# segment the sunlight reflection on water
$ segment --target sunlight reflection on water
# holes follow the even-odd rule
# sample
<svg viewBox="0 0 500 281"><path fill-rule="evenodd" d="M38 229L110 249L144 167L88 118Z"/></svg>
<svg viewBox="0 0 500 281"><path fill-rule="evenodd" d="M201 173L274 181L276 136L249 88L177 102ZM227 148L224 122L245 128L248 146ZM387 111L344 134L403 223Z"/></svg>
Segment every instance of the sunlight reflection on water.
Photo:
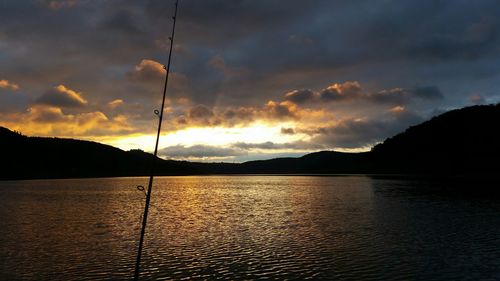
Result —
<svg viewBox="0 0 500 281"><path fill-rule="evenodd" d="M474 280L500 278L500 235L498 230L500 223L498 200L485 198L466 199L402 192L400 187L412 189L412 181L374 179L366 177L252 176L212 176L208 177L165 177L156 179L146 237L142 271L142 279L264 279L393 280L409 279L432 280ZM111 179L58 180L0 182L0 212L2 223L0 230L0 280L69 280L130 279L133 273L144 196L134 188L139 184L147 185L147 178L117 178Z"/></svg>

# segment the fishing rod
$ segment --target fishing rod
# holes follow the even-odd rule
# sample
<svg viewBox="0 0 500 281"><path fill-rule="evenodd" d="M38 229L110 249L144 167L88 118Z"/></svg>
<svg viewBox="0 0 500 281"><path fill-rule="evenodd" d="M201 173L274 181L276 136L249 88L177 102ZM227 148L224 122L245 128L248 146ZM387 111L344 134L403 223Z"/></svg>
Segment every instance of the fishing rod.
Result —
<svg viewBox="0 0 500 281"><path fill-rule="evenodd" d="M167 65L163 67L166 71L161 108L160 110L155 110L154 112L159 118L155 147L154 152L154 156L152 160L151 171L148 184L147 192L145 191L143 186L137 186L138 189L145 192L146 198L142 222L142 225L138 249L134 275L134 280L137 281L139 280L141 257L143 246L149 208L153 183L155 172L157 159L157 155L159 142L164 110L166 96L166 92L168 84L170 69L173 46L177 16L179 0L176 0L175 4L175 11L173 17L173 24L171 34L169 38L170 42L170 46Z"/></svg>

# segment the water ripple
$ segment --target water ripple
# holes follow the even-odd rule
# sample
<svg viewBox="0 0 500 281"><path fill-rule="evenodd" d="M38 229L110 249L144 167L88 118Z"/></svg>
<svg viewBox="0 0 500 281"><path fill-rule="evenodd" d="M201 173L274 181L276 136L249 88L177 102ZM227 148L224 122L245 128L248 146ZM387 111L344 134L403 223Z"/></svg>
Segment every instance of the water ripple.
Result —
<svg viewBox="0 0 500 281"><path fill-rule="evenodd" d="M218 177L173 177L159 178L155 185L145 244L141 277L148 280L256 280L496 280L500 279L500 221L498 200L493 198L478 198L466 200L406 192L412 185L410 181L373 179L366 177L294 177L248 176ZM133 273L143 200L132 187L146 183L146 178L123 178L119 179L63 180L0 182L0 216L2 223L0 230L0 280L130 280Z"/></svg>

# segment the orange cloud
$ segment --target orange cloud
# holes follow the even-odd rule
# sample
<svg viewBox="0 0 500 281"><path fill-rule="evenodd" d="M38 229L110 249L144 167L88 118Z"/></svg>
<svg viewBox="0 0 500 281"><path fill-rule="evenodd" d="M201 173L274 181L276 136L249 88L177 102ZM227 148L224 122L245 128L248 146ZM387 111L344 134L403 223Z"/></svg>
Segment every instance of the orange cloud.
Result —
<svg viewBox="0 0 500 281"><path fill-rule="evenodd" d="M280 103L272 101L268 101L268 102L265 107L266 112L272 117L280 119L283 118L298 118L300 117L300 113L297 105L292 102L288 101L280 102Z"/></svg>
<svg viewBox="0 0 500 281"><path fill-rule="evenodd" d="M396 113L399 113L405 111L405 107L403 106L396 106L392 108L391 107L390 112Z"/></svg>
<svg viewBox="0 0 500 281"><path fill-rule="evenodd" d="M350 101L361 97L362 93L360 84L356 81L347 81L343 83L335 83L322 90L318 94L318 101L332 101L345 100Z"/></svg>
<svg viewBox="0 0 500 281"><path fill-rule="evenodd" d="M110 109L115 109L115 108L124 104L124 101L121 99L117 99L112 101L107 104Z"/></svg>
<svg viewBox="0 0 500 281"><path fill-rule="evenodd" d="M307 89L303 89L301 90L296 90L289 92L285 94L285 99L291 101L295 103L300 104L307 102L314 101L319 97L319 94L312 91L312 90Z"/></svg>
<svg viewBox="0 0 500 281"><path fill-rule="evenodd" d="M134 69L126 74L127 79L132 82L141 84L148 89L142 92L144 93L154 94L160 98L160 90L162 90L161 86L165 78L165 71L163 64L149 59L142 59L140 63L134 67ZM180 73L174 72L170 72L169 84L168 87L169 97L184 98L189 95L190 91L189 83L187 77Z"/></svg>
<svg viewBox="0 0 500 281"><path fill-rule="evenodd" d="M19 89L19 85L11 82L7 80L3 79L1 80L0 81L0 88L13 90L15 91Z"/></svg>
<svg viewBox="0 0 500 281"><path fill-rule="evenodd" d="M245 107L227 107L223 108L213 107L209 107L205 105L197 105L182 112L176 111L170 111L166 118L176 121L167 123L165 130L173 131L191 127L236 127L244 127L256 122L271 124L287 121L295 122L300 119L303 122L324 122L324 120L330 120L333 118L330 113L322 109L305 109L292 102L288 101L278 102L270 100L261 107L255 107L251 106Z"/></svg>
<svg viewBox="0 0 500 281"><path fill-rule="evenodd" d="M347 81L343 83L335 83L325 89L328 90L334 90L340 94L343 95L349 95L354 96L360 93L361 89L359 82L355 81Z"/></svg>
<svg viewBox="0 0 500 281"><path fill-rule="evenodd" d="M35 105L23 113L5 114L0 114L0 125L16 130L28 135L47 136L76 137L82 137L86 138L94 136L113 135L133 132L136 129L130 124L128 119L123 114L110 119L102 112L98 111L73 114L65 114L62 109L57 107L44 105Z"/></svg>
<svg viewBox="0 0 500 281"><path fill-rule="evenodd" d="M134 71L129 73L129 78L134 81L146 82L151 81L162 81L162 78L164 78L165 69L163 65L153 60L143 59L139 64L135 66Z"/></svg>
<svg viewBox="0 0 500 281"><path fill-rule="evenodd" d="M316 92L309 89L296 90L289 92L284 95L284 99L299 104L321 104L329 102L350 102L357 101L368 102L376 104L392 104L396 105L403 104L407 104L412 98L432 100L430 99L442 99L442 94L436 86L422 87L411 90L400 88L395 88L387 90L382 90L378 92L364 92L359 82L355 81L347 81L343 83L335 83L321 90Z"/></svg>
<svg viewBox="0 0 500 281"><path fill-rule="evenodd" d="M347 81L343 83L335 83L322 90L315 92L309 89L294 90L285 94L285 100L300 104L316 102L323 102L347 100L353 100L362 97L362 89L360 85L357 81Z"/></svg>
<svg viewBox="0 0 500 281"><path fill-rule="evenodd" d="M50 106L60 107L75 108L82 107L86 106L88 102L83 98L81 94L64 86L65 85L59 85L47 91L35 101L38 104L42 104Z"/></svg>

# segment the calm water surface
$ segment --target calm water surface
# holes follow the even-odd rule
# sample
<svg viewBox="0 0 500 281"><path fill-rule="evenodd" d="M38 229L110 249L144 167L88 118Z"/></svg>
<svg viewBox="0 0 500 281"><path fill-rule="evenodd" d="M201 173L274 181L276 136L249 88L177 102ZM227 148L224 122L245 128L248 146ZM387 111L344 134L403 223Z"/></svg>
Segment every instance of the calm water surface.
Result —
<svg viewBox="0 0 500 281"><path fill-rule="evenodd" d="M450 196L442 193L418 192L426 183L401 179L378 179L366 177L252 176L214 176L210 177L164 177L156 180L146 238L142 278L152 280L175 279L241 279L406 280L500 280L500 198L488 197ZM146 185L147 178L117 178L111 179L58 180L0 182L0 280L128 280L133 273L144 195L134 188L139 184Z"/></svg>

